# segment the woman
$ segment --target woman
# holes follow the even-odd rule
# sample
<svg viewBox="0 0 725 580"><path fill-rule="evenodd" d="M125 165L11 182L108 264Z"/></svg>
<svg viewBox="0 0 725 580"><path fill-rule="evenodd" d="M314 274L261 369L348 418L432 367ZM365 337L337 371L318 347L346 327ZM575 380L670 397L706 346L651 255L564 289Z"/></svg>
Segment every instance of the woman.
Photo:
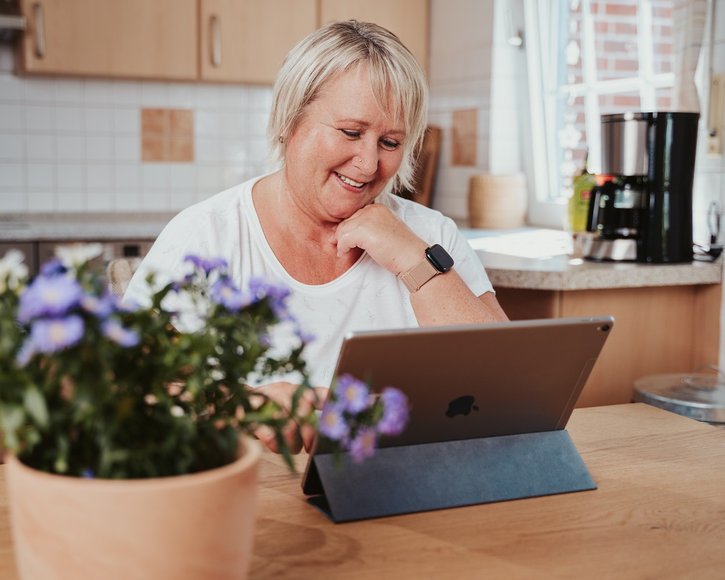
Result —
<svg viewBox="0 0 725 580"><path fill-rule="evenodd" d="M125 299L141 300L147 292L144 281L147 271L174 273L188 254L226 258L234 281L244 288L252 276L287 286L292 291L289 306L302 328L316 337L306 350L313 385L328 386L342 339L348 331L506 320L482 266L452 221L437 212L390 194L396 186L411 186L415 156L426 128L427 90L424 74L411 54L392 33L376 25L352 21L332 23L312 33L289 53L275 83L269 133L282 168L234 187L181 212L164 229L129 286ZM263 387L271 396L287 401L295 385L281 382Z"/></svg>

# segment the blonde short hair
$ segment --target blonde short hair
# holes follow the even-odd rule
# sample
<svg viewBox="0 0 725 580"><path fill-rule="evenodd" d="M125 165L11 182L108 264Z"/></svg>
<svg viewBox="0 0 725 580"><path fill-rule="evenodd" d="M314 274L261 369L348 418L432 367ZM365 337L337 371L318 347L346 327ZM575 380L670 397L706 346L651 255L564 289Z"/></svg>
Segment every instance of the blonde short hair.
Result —
<svg viewBox="0 0 725 580"><path fill-rule="evenodd" d="M404 188L411 190L416 157L425 132L427 120L428 92L425 76L420 66L411 53L392 32L375 24L351 20L327 24L306 37L289 52L277 77L273 90L273 102L268 131L274 157L284 163L287 141L301 119L307 105L315 99L324 85L336 75L360 63L367 64L373 94L383 110L394 107L386 112L396 119L401 117L406 135L403 160L392 184L392 189Z"/></svg>

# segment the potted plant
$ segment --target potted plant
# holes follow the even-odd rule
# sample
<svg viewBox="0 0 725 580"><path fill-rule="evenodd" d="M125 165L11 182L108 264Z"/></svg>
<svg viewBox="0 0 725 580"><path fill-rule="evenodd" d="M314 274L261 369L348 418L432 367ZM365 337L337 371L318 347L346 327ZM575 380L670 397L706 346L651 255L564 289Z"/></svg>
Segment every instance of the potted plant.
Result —
<svg viewBox="0 0 725 580"><path fill-rule="evenodd" d="M22 577L189 577L242 578L246 576L252 544L259 443L247 435L263 424L273 429L278 448L292 467L291 455L282 433L290 422L317 425L309 388L303 355L306 337L286 309L287 291L255 280L244 290L231 283L225 262L188 256L188 274L153 291L149 305L129 307L107 292L105 281L88 266L98 248L65 248L32 280L15 252L0 259L0 435L9 453L7 471L12 527L18 566ZM328 402L321 416L321 431L359 460L371 454L378 434L400 431L408 415L405 401L396 396L372 397L361 382L345 376L337 399ZM288 409L256 391L247 383L292 374L300 384ZM295 338L288 352L277 353L272 336L280 330Z"/></svg>

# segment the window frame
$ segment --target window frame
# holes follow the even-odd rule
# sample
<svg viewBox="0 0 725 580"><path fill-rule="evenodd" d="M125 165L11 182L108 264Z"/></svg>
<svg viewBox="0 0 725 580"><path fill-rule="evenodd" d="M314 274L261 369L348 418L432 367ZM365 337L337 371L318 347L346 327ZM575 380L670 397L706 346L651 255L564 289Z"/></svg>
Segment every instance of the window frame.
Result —
<svg viewBox="0 0 725 580"><path fill-rule="evenodd" d="M558 85L557 81L563 62L556 57L564 52L557 44L568 38L559 31L568 21L564 7L568 13L569 0L523 0L529 106L531 149L528 173L530 177L529 222L533 225L561 228L565 226L567 198L557 193L561 191L559 170L562 150L557 141L558 123L557 108L563 96L585 97L585 124L592 171L597 171L600 157L600 119L599 96L638 91L641 111L656 111L656 89L674 87L675 72L654 73L654 53L652 7L652 0L638 0L637 21L638 68L636 76L617 79L598 80L596 76L596 57L594 17L590 9L590 0L581 0L582 14L581 53L582 83Z"/></svg>

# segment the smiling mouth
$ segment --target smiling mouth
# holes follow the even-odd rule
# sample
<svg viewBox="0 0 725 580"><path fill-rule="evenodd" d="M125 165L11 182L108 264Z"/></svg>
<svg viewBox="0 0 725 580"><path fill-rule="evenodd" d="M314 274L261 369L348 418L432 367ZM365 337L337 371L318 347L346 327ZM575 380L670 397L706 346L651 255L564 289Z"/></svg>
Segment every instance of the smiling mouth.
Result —
<svg viewBox="0 0 725 580"><path fill-rule="evenodd" d="M339 173L336 172L336 174L340 180L344 183L348 185L359 189L366 185L366 183L356 181Z"/></svg>

